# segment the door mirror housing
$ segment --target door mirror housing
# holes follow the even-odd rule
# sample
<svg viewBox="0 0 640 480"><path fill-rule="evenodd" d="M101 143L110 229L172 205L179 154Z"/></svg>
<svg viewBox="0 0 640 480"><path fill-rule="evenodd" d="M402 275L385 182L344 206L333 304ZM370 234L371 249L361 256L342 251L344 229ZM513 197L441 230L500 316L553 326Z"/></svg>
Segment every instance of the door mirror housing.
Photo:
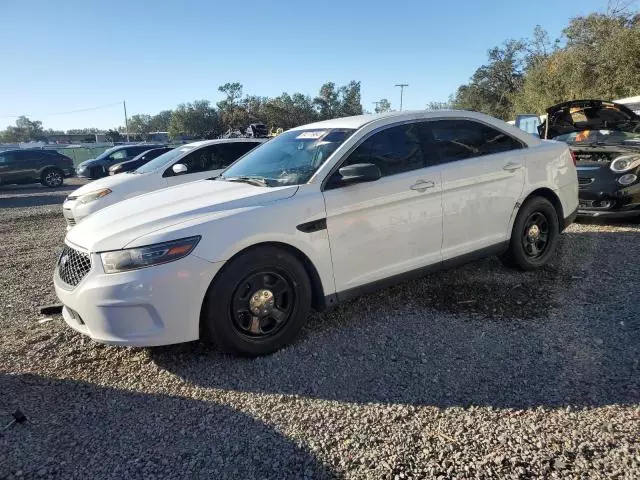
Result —
<svg viewBox="0 0 640 480"><path fill-rule="evenodd" d="M341 177L340 182L343 184L350 184L375 181L381 178L382 175L379 167L371 163L360 163L358 164L349 165L339 169L339 173Z"/></svg>
<svg viewBox="0 0 640 480"><path fill-rule="evenodd" d="M188 170L186 165L178 163L179 164L174 164L172 167L172 171L173 171L175 175L185 174Z"/></svg>

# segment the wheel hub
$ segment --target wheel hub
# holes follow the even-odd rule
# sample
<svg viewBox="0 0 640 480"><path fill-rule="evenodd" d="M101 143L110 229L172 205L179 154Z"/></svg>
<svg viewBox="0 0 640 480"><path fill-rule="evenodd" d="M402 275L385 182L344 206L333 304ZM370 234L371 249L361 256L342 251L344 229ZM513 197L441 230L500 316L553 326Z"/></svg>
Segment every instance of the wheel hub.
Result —
<svg viewBox="0 0 640 480"><path fill-rule="evenodd" d="M537 240L540 236L540 227L537 225L531 225L529 229L527 234L530 240L533 241Z"/></svg>
<svg viewBox="0 0 640 480"><path fill-rule="evenodd" d="M260 289L253 294L250 299L249 304L250 309L253 314L257 316L265 316L271 313L275 304L274 296L272 291L265 289Z"/></svg>

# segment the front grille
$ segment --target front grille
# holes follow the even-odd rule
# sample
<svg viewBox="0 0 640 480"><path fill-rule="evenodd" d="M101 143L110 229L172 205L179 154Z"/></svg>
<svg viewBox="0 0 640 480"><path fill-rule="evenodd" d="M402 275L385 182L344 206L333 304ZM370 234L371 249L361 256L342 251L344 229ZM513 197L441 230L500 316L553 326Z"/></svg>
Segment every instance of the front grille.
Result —
<svg viewBox="0 0 640 480"><path fill-rule="evenodd" d="M578 177L578 184L581 186L585 186L590 184L593 183L594 179L592 178L586 178Z"/></svg>
<svg viewBox="0 0 640 480"><path fill-rule="evenodd" d="M66 220L68 225L71 226L75 226L76 224L76 222L74 218L65 217Z"/></svg>
<svg viewBox="0 0 640 480"><path fill-rule="evenodd" d="M59 258L57 268L60 279L68 285L75 287L87 274L91 268L91 258L89 254L84 252L78 251L70 247L65 246Z"/></svg>

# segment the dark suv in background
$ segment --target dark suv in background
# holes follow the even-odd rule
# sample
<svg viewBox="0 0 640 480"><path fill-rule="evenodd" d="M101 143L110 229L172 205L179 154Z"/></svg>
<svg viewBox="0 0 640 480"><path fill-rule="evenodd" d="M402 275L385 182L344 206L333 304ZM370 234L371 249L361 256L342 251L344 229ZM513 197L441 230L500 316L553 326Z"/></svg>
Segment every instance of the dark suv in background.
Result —
<svg viewBox="0 0 640 480"><path fill-rule="evenodd" d="M130 160L148 150L156 148L164 147L164 145L154 144L140 144L136 145L124 145L116 146L106 150L100 155L94 159L87 160L79 164L76 170L78 177L89 178L94 179L104 177L109 174L109 169L112 165Z"/></svg>
<svg viewBox="0 0 640 480"><path fill-rule="evenodd" d="M39 182L48 187L58 187L62 185L65 177L70 177L74 175L74 167L72 159L53 150L20 149L0 151L0 184L26 184Z"/></svg>

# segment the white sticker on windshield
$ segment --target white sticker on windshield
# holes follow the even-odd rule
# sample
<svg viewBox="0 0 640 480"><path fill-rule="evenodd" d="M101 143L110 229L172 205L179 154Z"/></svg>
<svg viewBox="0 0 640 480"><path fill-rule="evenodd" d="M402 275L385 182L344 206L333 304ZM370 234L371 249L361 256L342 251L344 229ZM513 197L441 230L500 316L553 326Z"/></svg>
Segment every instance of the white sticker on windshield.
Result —
<svg viewBox="0 0 640 480"><path fill-rule="evenodd" d="M316 139L320 138L326 134L326 131L304 131L295 138L298 139Z"/></svg>

